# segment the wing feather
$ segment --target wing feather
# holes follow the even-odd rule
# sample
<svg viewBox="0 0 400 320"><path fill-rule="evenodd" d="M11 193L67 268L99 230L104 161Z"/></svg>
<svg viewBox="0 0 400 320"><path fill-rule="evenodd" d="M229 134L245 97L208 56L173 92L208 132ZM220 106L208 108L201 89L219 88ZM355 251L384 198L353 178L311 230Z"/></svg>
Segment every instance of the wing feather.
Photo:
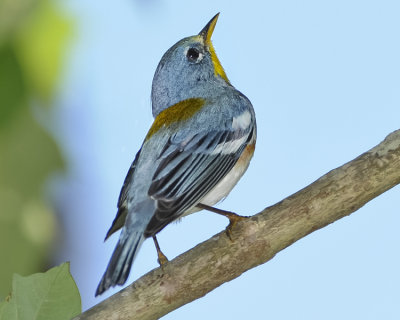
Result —
<svg viewBox="0 0 400 320"><path fill-rule="evenodd" d="M131 186L133 182L133 178L137 163L140 155L141 148L137 153L133 162L130 167L121 190L117 205L118 209L117 214L111 226L106 235L105 240L107 240L112 234L120 229L124 225L128 211L126 205L127 195L129 186Z"/></svg>
<svg viewBox="0 0 400 320"><path fill-rule="evenodd" d="M160 155L160 163L154 174L148 193L153 199L157 200L157 209L145 232L149 235L157 233L166 225L180 216L187 210L195 205L211 190L215 187L234 166L250 139L253 129L249 127L245 130L217 130L209 132L201 132L179 141L176 137L170 138Z"/></svg>

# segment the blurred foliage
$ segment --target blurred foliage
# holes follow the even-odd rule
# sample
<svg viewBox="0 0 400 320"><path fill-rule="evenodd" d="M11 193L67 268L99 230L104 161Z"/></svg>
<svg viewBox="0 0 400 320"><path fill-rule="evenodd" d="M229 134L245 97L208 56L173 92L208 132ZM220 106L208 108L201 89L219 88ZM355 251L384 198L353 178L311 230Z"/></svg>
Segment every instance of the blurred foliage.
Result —
<svg viewBox="0 0 400 320"><path fill-rule="evenodd" d="M13 272L25 275L42 270L46 265L49 258L49 251L57 233L57 220L53 209L44 196L44 186L49 176L64 166L59 148L49 132L42 127L36 120L32 111L32 104L39 108L51 106L62 66L65 51L72 28L72 22L63 15L56 1L46 0L0 0L0 297L6 297L11 289L11 279Z"/></svg>
<svg viewBox="0 0 400 320"><path fill-rule="evenodd" d="M56 320L68 320L77 315L81 312L81 301L78 289L69 271L69 263L65 263L57 267L55 267L44 273L39 273L24 277L14 274L12 286L12 292L4 301L0 303L0 320L41 319Z"/></svg>

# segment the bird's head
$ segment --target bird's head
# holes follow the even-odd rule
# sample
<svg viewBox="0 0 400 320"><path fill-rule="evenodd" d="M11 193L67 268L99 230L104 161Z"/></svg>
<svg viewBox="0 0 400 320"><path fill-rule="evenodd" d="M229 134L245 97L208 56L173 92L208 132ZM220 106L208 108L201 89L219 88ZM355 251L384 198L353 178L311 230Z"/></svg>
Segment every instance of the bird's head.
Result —
<svg viewBox="0 0 400 320"><path fill-rule="evenodd" d="M214 16L200 32L199 34L182 39L170 48L163 56L156 70L153 81L152 90L153 117L158 115L161 111L178 102L193 97L202 97L208 93L212 85L231 85L220 62L215 52L211 39L219 14L219 13Z"/></svg>

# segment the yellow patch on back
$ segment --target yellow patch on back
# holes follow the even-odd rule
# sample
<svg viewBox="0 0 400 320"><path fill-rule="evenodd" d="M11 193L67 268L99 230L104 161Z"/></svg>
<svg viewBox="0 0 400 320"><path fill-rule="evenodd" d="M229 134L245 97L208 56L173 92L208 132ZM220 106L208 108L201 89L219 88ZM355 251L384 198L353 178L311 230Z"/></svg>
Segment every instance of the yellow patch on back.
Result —
<svg viewBox="0 0 400 320"><path fill-rule="evenodd" d="M191 98L179 102L164 110L158 114L153 123L145 139L147 140L158 131L163 127L179 121L183 121L190 118L204 106L205 100L201 98Z"/></svg>

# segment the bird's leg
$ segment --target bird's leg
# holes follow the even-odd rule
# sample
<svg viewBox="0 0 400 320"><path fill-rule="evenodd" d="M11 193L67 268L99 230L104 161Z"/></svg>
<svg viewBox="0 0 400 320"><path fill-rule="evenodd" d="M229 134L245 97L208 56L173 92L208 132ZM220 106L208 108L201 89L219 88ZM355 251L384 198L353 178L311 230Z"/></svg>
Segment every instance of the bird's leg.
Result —
<svg viewBox="0 0 400 320"><path fill-rule="evenodd" d="M233 212L220 209L199 203L196 206L199 208L213 212L224 216L228 218L230 222L226 229L226 233L232 242L233 241L232 236L232 230L234 226L235 226L237 222L245 219L249 217L239 215Z"/></svg>
<svg viewBox="0 0 400 320"><path fill-rule="evenodd" d="M158 257L158 261L162 269L163 269L163 266L168 262L168 258L165 256L161 250L156 237L155 235L153 236L152 237L157 251Z"/></svg>

